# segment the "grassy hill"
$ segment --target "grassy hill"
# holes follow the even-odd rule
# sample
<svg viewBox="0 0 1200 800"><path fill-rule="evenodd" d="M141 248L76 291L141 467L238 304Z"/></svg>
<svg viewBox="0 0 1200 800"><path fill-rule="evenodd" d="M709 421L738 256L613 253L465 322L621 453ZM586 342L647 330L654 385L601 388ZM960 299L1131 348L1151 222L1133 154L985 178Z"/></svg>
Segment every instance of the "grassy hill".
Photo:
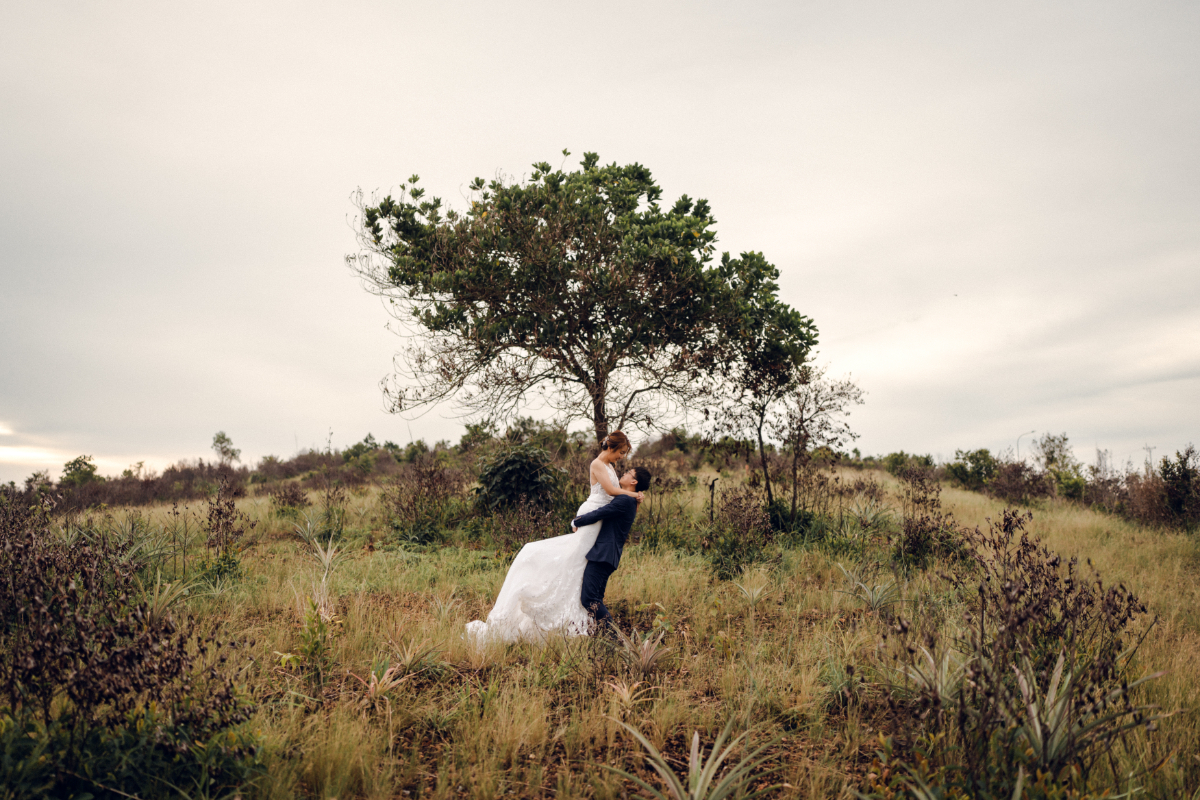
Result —
<svg viewBox="0 0 1200 800"><path fill-rule="evenodd" d="M293 492L292 506L264 495L173 509L157 506L58 520L49 536L107 535L140 542L142 584L189 583L172 614L195 619L199 635L247 643L220 666L254 709L236 729L256 744L243 793L257 797L624 797L640 787L602 765L623 769L664 790L628 724L684 775L694 732L699 732L701 758L728 721L751 749L765 745L748 783L782 797L917 796L923 785L952 793L966 769L993 769L991 785L1032 797L1100 796L1138 789L1153 797L1194 796L1200 789L1200 733L1195 716L1200 685L1199 549L1194 536L1142 527L1065 501L1039 501L1028 521L1010 517L1013 548L1023 528L1049 551L1028 550L1026 599L1046 595L1019 625L995 609L970 616L990 566L1004 560L983 535L1005 519L1003 505L980 494L952 489L922 493L885 472L830 471L826 498L802 527L773 531L737 513L735 499L753 491L732 468L709 495L715 469L662 464L632 544L609 585L610 608L630 641L615 648L593 639L552 637L543 644L470 646L462 635L465 622L486 617L514 552L525 539L558 534L570 511L474 513L461 483L437 531L422 533L400 518L420 493L415 483ZM1079 676L1067 707L1080 725L1115 713L1115 720L1040 749L1019 731L1030 728L1028 702L1007 711L969 688L989 685L984 660L1001 666L1010 701L1018 695L1021 672L1043 726L1055 711L1047 699L1058 653L1068 654L1063 672ZM1165 674L1124 692L1121 685L1162 670ZM744 570L729 581L718 578L731 562ZM148 781L139 796L167 796ZM1005 641L1003 626L1024 631Z"/></svg>

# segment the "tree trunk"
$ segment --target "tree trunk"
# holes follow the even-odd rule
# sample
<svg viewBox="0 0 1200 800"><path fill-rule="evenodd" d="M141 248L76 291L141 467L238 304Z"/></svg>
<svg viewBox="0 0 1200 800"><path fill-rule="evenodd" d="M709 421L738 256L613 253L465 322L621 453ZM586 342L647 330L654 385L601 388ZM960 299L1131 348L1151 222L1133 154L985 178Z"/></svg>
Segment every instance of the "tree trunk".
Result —
<svg viewBox="0 0 1200 800"><path fill-rule="evenodd" d="M794 527L797 515L798 491L798 464L799 452L796 445L794 444L792 458L792 487L791 510L791 516L790 523Z"/></svg>
<svg viewBox="0 0 1200 800"><path fill-rule="evenodd" d="M761 464L763 469L765 486L767 495L768 507L772 506L774 501L767 460L765 453L765 447L762 432L764 421L764 417L760 415L757 428L757 437Z"/></svg>
<svg viewBox="0 0 1200 800"><path fill-rule="evenodd" d="M599 383L590 391L593 403L593 420L597 444L602 442L609 432L609 426L607 418L605 393L603 384Z"/></svg>

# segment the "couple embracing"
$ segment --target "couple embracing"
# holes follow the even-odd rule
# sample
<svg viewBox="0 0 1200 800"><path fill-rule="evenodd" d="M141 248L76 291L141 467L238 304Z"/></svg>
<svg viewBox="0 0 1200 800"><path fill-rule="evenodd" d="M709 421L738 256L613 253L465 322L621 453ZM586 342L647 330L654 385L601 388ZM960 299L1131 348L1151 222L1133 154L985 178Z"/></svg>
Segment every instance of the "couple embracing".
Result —
<svg viewBox="0 0 1200 800"><path fill-rule="evenodd" d="M603 599L608 579L618 566L639 504L652 476L644 467L631 468L618 478L614 465L631 451L629 440L621 431L614 431L603 440L600 453L590 466L591 492L574 517L571 533L526 544L514 559L487 621L473 621L467 625L467 637L479 643L490 638L509 642L521 640L539 641L554 630L571 635L607 634L612 621Z"/></svg>

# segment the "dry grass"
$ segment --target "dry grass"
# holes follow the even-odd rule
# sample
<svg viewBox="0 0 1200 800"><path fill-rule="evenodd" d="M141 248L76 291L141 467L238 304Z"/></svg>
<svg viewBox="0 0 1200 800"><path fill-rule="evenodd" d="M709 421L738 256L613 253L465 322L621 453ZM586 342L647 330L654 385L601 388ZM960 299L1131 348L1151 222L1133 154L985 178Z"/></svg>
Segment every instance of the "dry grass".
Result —
<svg viewBox="0 0 1200 800"><path fill-rule="evenodd" d="M879 674L847 680L846 665L882 664L879 633L887 611L872 614L849 592L838 563L852 567L848 556L815 547L779 551L753 581L770 588L753 602L731 582L716 582L702 557L674 551L655 553L631 546L608 588L619 623L646 631L656 616L672 628L662 642L672 650L656 671L638 674L613 652L590 640L553 640L544 645L468 647L462 635L464 622L485 616L504 579L505 565L485 552L452 545L413 553L389 546L375 492L351 497L344 557L326 582L338 619L328 642L332 666L323 685L312 685L298 668L282 666L276 653L296 652L305 625L296 600L310 595L322 572L288 522L272 516L267 499L244 499L238 506L259 523L247 541L244 577L221 590L189 599L189 608L210 626L256 642L241 679L260 705L252 724L262 737L270 774L252 793L264 797L565 797L611 798L627 796L634 786L598 767L605 763L657 781L642 761L641 748L612 719L618 716L639 728L668 757L685 763L693 730L710 742L732 716L737 730L755 726L754 742L783 734L769 755L782 766L780 797L851 797L878 745ZM1129 772L1174 753L1154 774L1139 779L1150 797L1188 796L1200 788L1200 729L1196 715L1200 690L1200 547L1187 536L1144 529L1070 504L1035 508L1033 530L1053 551L1091 561L1107 581L1130 585L1160 619L1140 652L1141 671L1169 670L1149 691L1152 701L1174 712L1157 735L1140 734L1120 765ZM916 576L903 587L903 614L949 620L955 611L934 571ZM416 642L429 652L382 702L364 702L362 677L413 652ZM973 526L1000 515L1002 506L978 494L946 489L942 501L961 523ZM707 490L699 485L685 501L697 516L707 516ZM155 520L165 521L165 508L147 510Z"/></svg>

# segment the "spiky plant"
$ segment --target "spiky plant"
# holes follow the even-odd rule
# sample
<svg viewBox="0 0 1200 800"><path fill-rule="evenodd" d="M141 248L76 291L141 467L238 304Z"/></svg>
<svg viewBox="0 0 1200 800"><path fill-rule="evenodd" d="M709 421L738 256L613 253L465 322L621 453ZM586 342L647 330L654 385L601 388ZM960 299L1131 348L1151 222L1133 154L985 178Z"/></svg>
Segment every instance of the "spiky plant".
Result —
<svg viewBox="0 0 1200 800"><path fill-rule="evenodd" d="M148 589L138 580L139 585L145 594L145 613L152 624L157 624L165 619L172 607L188 594L199 581L187 582L182 580L171 582L163 582L160 570L156 572L156 579L152 588Z"/></svg>
<svg viewBox="0 0 1200 800"><path fill-rule="evenodd" d="M637 681L631 684L621 679L615 679L604 684L611 690L614 700L621 710L622 716L628 715L640 705L651 700L650 696L653 692L653 687L643 687L643 681Z"/></svg>
<svg viewBox="0 0 1200 800"><path fill-rule="evenodd" d="M421 672L429 668L433 656L439 652L440 648L436 645L430 644L428 640L417 641L414 637L392 645L396 660L395 668L399 669L399 675L405 676Z"/></svg>
<svg viewBox="0 0 1200 800"><path fill-rule="evenodd" d="M849 570L840 563L836 565L846 578L851 587L851 590L837 590L841 593L849 595L863 601L869 611L873 613L878 613L902 601L902 586L894 580L883 583L868 583L869 576Z"/></svg>
<svg viewBox="0 0 1200 800"><path fill-rule="evenodd" d="M766 574L760 570L756 570L755 572L748 574L743 583L734 584L753 611L759 603L772 593L772 583Z"/></svg>
<svg viewBox="0 0 1200 800"><path fill-rule="evenodd" d="M883 528L894 521L895 517L894 512L880 501L870 498L862 498L855 501L848 510L861 529L865 532Z"/></svg>
<svg viewBox="0 0 1200 800"><path fill-rule="evenodd" d="M390 711L390 694L414 674L407 672L401 664L392 665L388 659L384 659L375 663L365 679L352 672L347 671L348 675L356 679L365 688L360 703L377 711L381 707L385 707Z"/></svg>
<svg viewBox="0 0 1200 800"><path fill-rule="evenodd" d="M296 533L304 542L311 543L316 541L319 528L313 518L303 512L304 524L296 524L293 526Z"/></svg>
<svg viewBox="0 0 1200 800"><path fill-rule="evenodd" d="M772 593L772 585L768 576L762 570L757 570L752 573L748 573L743 583L734 583L746 602L749 613L751 634L755 632L755 614L758 604Z"/></svg>
<svg viewBox="0 0 1200 800"><path fill-rule="evenodd" d="M913 663L903 665L903 673L920 690L939 699L944 706L949 706L954 703L969 666L974 659L966 657L953 649L947 648L938 660L925 646L919 647L920 657L914 657Z"/></svg>
<svg viewBox="0 0 1200 800"><path fill-rule="evenodd" d="M631 635L627 635L614 625L613 627L620 646L617 651L622 660L644 680L660 667L660 663L672 649L661 644L666 631L660 630L657 635L652 636L649 632L643 634L634 629Z"/></svg>
<svg viewBox="0 0 1200 800"><path fill-rule="evenodd" d="M453 615L462 604L461 600L454 597L454 593L452 589L447 595L443 596L439 595L434 597L431 602L434 612L440 622L444 622Z"/></svg>
<svg viewBox="0 0 1200 800"><path fill-rule="evenodd" d="M1154 673L1127 684L1123 683L1107 692L1084 693L1077 685L1085 670L1065 670L1065 655L1061 653L1044 692L1040 691L1033 667L1028 658L1022 658L1022 668L1013 667L1020 695L1023 715L1014 714L1011 721L1017 724L1018 735L1029 747L1031 758L1040 770L1055 774L1080 760L1086 753L1104 749L1127 731L1140 726L1151 726L1166 715L1147 715L1154 706L1134 706L1130 699L1130 692L1143 683L1161 677L1165 672Z"/></svg>
<svg viewBox="0 0 1200 800"><path fill-rule="evenodd" d="M744 732L726 744L735 720L731 718L716 739L707 757L701 758L699 733L694 731L689 758L686 779L681 779L658 749L636 728L619 720L614 720L633 736L644 748L646 763L659 775L666 787L667 793L662 792L633 774L608 765L600 765L606 769L636 783L653 797L662 800L722 800L733 795L747 799L760 796L779 788L783 784L775 784L747 792L752 783L763 780L779 771L781 766L764 768L767 757L763 754L779 740L777 736L748 753L718 780L717 775L725 763L749 735L750 731Z"/></svg>
<svg viewBox="0 0 1200 800"><path fill-rule="evenodd" d="M312 556L322 570L322 583L324 584L333 570L344 554L333 541L332 534L324 546L315 538L309 542Z"/></svg>

